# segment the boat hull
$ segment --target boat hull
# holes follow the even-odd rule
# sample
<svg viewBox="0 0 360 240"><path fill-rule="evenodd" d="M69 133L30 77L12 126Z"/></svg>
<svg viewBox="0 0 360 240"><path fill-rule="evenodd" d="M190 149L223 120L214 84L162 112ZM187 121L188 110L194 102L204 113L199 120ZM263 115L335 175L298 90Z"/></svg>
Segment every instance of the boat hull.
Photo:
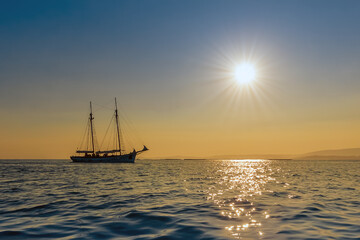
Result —
<svg viewBox="0 0 360 240"><path fill-rule="evenodd" d="M128 153L130 154L126 154L119 156L112 156L100 157L84 156L72 156L70 157L73 162L84 163L135 163L136 153Z"/></svg>

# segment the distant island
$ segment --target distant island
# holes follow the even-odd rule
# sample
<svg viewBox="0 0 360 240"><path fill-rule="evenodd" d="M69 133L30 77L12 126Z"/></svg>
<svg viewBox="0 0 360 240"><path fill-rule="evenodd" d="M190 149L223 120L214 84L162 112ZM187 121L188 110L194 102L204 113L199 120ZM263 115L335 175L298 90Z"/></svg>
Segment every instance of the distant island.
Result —
<svg viewBox="0 0 360 240"><path fill-rule="evenodd" d="M360 148L350 148L346 149L328 150L326 150L312 152L297 156L293 159L304 160L360 160Z"/></svg>
<svg viewBox="0 0 360 240"><path fill-rule="evenodd" d="M205 157L185 156L175 156L159 158L152 158L155 159L178 160L219 160L223 159L227 160L236 159L257 159L280 160L360 160L360 148L350 148L346 149L324 150L312 152L301 154L288 155L276 154L249 154L227 155L218 155Z"/></svg>

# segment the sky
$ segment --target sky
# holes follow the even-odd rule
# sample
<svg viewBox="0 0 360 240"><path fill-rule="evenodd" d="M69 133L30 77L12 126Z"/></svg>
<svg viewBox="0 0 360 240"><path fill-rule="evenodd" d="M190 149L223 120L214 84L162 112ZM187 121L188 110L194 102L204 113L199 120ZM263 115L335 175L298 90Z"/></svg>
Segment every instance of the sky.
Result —
<svg viewBox="0 0 360 240"><path fill-rule="evenodd" d="M195 156L200 157L243 154L297 154L325 149L355 148L360 146L360 1L335 1L229 1L200 0L184 1L163 0L97 1L17 1L0 1L0 158L67 158L75 152L83 133L89 111L89 102L93 101L96 131L100 143L111 117L114 98L117 97L120 107L122 127L129 123L129 137L151 149L143 157ZM256 67L257 77L252 86L241 86L231 77L235 66L243 62L250 62Z"/></svg>

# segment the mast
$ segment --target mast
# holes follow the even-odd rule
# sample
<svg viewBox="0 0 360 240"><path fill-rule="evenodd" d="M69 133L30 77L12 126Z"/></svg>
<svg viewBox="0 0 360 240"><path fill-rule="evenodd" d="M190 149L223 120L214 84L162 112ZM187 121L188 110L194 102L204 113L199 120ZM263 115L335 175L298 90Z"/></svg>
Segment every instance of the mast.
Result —
<svg viewBox="0 0 360 240"><path fill-rule="evenodd" d="M93 128L93 121L94 117L93 119L92 108L92 104L90 100L90 118L89 116L91 131L91 136L92 148L92 152L95 153L94 143Z"/></svg>
<svg viewBox="0 0 360 240"><path fill-rule="evenodd" d="M118 144L120 155L122 155L121 150L120 134L119 123L118 116L117 101L115 97L115 110L116 122L117 130Z"/></svg>

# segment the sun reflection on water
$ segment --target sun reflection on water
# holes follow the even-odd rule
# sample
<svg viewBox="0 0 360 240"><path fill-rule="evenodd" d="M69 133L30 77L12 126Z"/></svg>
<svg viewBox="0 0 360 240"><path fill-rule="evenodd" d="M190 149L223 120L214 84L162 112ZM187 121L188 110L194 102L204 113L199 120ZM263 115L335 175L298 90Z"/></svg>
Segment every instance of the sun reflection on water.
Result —
<svg viewBox="0 0 360 240"><path fill-rule="evenodd" d="M274 180L271 176L272 171L269 160L225 160L222 162L222 166L218 171L218 173L221 177L216 186L210 187L208 196L208 200L212 200L220 208L220 214L224 219L228 219L231 224L225 227L233 237L240 238L244 232L251 230L252 231L257 231L259 236L263 236L262 223L270 218L270 214L268 210L263 208L256 203L255 198L261 196L266 190L265 185L269 182Z"/></svg>

